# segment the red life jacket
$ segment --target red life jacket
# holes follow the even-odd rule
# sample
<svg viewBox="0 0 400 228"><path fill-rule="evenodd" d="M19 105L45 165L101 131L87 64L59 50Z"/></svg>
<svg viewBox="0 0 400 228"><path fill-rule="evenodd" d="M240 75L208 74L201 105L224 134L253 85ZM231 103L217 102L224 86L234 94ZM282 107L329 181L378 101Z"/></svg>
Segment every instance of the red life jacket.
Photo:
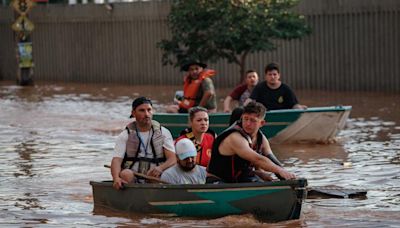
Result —
<svg viewBox="0 0 400 228"><path fill-rule="evenodd" d="M211 69L206 69L201 72L200 73L198 79L192 80L189 75L186 75L184 79L184 91L183 100L179 103L179 107L187 110L195 105L198 92L202 82L205 78L213 77L216 73L216 71Z"/></svg>
<svg viewBox="0 0 400 228"><path fill-rule="evenodd" d="M211 133L206 133L203 135L203 139L200 145L195 140L195 138L192 132L190 131L176 139L176 142L183 138L187 138L191 140L194 144L197 150L196 163L197 164L202 166L207 167L208 164L211 157L211 153L212 147L214 141L214 137Z"/></svg>

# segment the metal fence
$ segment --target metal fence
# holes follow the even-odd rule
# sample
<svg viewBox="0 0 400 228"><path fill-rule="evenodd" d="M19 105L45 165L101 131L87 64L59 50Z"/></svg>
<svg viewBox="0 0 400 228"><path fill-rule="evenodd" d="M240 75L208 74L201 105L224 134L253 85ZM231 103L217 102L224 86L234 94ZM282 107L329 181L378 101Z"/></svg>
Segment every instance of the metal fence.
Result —
<svg viewBox="0 0 400 228"><path fill-rule="evenodd" d="M32 35L35 66L35 80L107 83L177 85L182 83L182 73L171 66L161 66L161 50L156 47L156 43L170 35L166 22L170 7L170 1L149 1L114 4L110 6L96 4L74 5L37 5L30 14L30 18L35 24L36 28ZM278 49L272 52L252 54L248 57L247 66L257 70L262 76L264 66L271 61L279 62L282 68L282 80L296 89L313 89L359 91L377 91L400 92L400 1L392 0L303 0L296 10L304 14L313 30L311 35L300 40L286 41L277 41ZM0 80L15 80L16 65L14 36L10 27L14 20L14 14L11 7L1 7L0 12ZM219 72L214 79L217 87L230 87L236 85L240 77L238 66L221 62L208 64Z"/></svg>

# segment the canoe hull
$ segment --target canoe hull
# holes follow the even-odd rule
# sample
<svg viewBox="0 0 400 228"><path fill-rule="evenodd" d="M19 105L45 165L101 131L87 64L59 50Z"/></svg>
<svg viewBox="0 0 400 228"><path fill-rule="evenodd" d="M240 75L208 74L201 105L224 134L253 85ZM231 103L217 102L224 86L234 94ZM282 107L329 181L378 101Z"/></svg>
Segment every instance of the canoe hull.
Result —
<svg viewBox="0 0 400 228"><path fill-rule="evenodd" d="M274 144L278 144L298 142L308 142L327 143L334 142L337 135L344 127L347 120L350 114L351 109L346 109L342 111L337 110L335 111L305 112L301 114L297 120L287 125L287 127L278 132L272 137L271 136L270 142Z"/></svg>
<svg viewBox="0 0 400 228"><path fill-rule="evenodd" d="M257 218L263 221L273 222L294 219L298 219L301 213L302 201L306 198L307 190L306 191L307 180L302 179L294 181L283 181L267 183L220 184L190 185L141 184L135 184L127 185L124 190L113 190L111 182L89 182L92 186L95 210L97 207L129 212L169 216L178 216L202 218L214 218L237 214L252 214Z"/></svg>
<svg viewBox="0 0 400 228"><path fill-rule="evenodd" d="M351 106L333 106L331 107L315 107L304 110L289 109L285 110L276 110L267 112L265 119L267 124L261 128L262 131L272 143L277 144L303 142L317 142L328 143L334 141L337 134L344 126L351 112ZM152 117L170 130L174 138L178 137L181 130L188 126L188 114L155 113ZM210 128L218 134L228 127L230 113L215 113L210 115Z"/></svg>

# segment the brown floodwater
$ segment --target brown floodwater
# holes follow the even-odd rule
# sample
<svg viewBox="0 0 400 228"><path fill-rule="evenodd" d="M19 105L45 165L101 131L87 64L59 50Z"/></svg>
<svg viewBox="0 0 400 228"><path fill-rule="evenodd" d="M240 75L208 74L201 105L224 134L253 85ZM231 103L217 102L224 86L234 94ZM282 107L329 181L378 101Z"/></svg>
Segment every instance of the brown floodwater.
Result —
<svg viewBox="0 0 400 228"><path fill-rule="evenodd" d="M217 227L236 226L272 226L261 222L248 215L232 216L209 220L196 220L181 218L171 218L155 217L106 211L94 213L91 191L90 180L104 180L112 178L103 165L110 162L115 138L128 121L132 98L141 95L148 96L154 100L156 111L162 112L180 86L130 86L106 84L41 83L31 87L15 86L13 82L0 82L0 226L34 227L39 226L65 226L69 227L92 226L108 227L125 226L141 227L145 226L196 227L213 226ZM367 199L307 199L304 204L302 217L298 220L275 223L276 227L335 227L340 226L375 227L397 227L400 222L400 94L356 92L297 91L299 99L308 106L352 105L353 109L345 128L338 136L335 144L313 144L273 145L274 152L287 168L298 176L307 178L310 186L335 186L368 190ZM218 94L221 109L223 97L228 93L230 89L219 89Z"/></svg>

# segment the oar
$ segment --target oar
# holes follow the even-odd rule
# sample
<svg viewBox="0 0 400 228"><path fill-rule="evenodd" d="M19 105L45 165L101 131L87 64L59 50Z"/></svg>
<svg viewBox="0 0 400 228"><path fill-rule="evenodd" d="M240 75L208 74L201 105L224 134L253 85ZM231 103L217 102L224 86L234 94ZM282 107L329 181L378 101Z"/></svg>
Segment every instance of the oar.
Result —
<svg viewBox="0 0 400 228"><path fill-rule="evenodd" d="M170 183L165 181L164 181L156 177L151 176L147 175L137 172L136 172L132 170L133 174L138 177L141 177L145 179L154 181L159 183L168 184ZM112 168L111 167L110 165L104 165L104 167L108 168Z"/></svg>
<svg viewBox="0 0 400 228"><path fill-rule="evenodd" d="M367 193L367 191L366 190L358 189L345 189L337 187L308 187L307 190L308 191L307 198L311 198L309 199L316 198L365 198ZM267 156L272 162L281 167L282 167L282 165L276 157L272 154L268 154ZM285 180L279 174L275 174L280 180Z"/></svg>
<svg viewBox="0 0 400 228"><path fill-rule="evenodd" d="M363 189L346 189L338 187L307 187L307 198L310 199L325 198L323 199L330 198L357 198L364 199L366 198L367 190Z"/></svg>
<svg viewBox="0 0 400 228"><path fill-rule="evenodd" d="M367 190L359 189L345 189L338 187L307 187L307 198L310 199L325 198L323 199L334 198L365 198L367 193ZM134 175L140 177L160 183L167 184L171 184L158 178L133 171L132 171ZM112 167L108 165L104 165L104 167L108 168Z"/></svg>

